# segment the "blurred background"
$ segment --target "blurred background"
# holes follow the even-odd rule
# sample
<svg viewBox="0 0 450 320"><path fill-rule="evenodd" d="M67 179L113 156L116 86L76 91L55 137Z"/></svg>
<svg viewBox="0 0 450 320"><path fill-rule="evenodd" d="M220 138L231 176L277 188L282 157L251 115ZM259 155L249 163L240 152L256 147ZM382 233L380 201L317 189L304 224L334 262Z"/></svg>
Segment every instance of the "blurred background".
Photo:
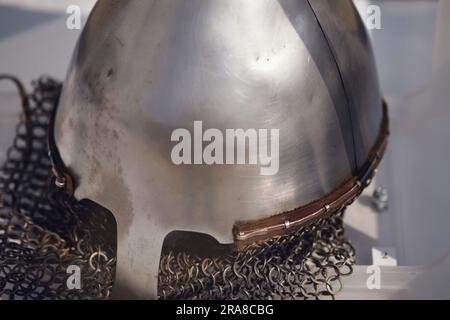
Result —
<svg viewBox="0 0 450 320"><path fill-rule="evenodd" d="M353 276L345 282L345 289L340 298L383 298L424 297L450 298L450 80L450 0L380 0L376 1L354 0L363 19L367 19L372 5L380 7L381 28L370 30L382 90L390 108L392 134L388 150L376 181L348 211L346 218L348 235L356 247L358 263ZM83 24L96 1L94 0L0 0L0 73L14 74L29 86L31 81L45 74L63 80L70 61L71 55L81 30L69 30L66 26L68 6L75 4L81 8ZM14 136L14 128L17 122L20 102L12 85L0 83L0 163L4 160L5 152ZM366 291L367 265L381 265L385 276L383 289L375 291ZM376 187L382 187L388 196L386 210L377 210L373 194Z"/></svg>

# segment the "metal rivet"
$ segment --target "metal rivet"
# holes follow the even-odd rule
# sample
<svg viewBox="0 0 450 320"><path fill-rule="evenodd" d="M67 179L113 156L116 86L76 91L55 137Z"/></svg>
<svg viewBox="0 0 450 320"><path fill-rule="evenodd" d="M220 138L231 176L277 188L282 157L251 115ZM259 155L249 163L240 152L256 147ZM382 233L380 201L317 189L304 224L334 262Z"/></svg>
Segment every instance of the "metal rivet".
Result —
<svg viewBox="0 0 450 320"><path fill-rule="evenodd" d="M286 229L289 229L290 228L290 224L291 224L289 220L286 220L284 223Z"/></svg>
<svg viewBox="0 0 450 320"><path fill-rule="evenodd" d="M66 185L66 179L63 177L64 178L58 177L55 180L55 185L59 188L64 188Z"/></svg>

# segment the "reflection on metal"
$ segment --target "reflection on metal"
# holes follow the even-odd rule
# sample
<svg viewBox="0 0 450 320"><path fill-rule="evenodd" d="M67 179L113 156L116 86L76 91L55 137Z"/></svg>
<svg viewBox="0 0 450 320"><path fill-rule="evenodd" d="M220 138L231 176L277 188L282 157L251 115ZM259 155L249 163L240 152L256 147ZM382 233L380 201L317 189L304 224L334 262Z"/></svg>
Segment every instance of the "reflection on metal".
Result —
<svg viewBox="0 0 450 320"><path fill-rule="evenodd" d="M74 179L75 197L93 201L114 213L118 226L117 295L132 292L134 297L156 297L159 257L165 236L175 230L207 233L222 243L233 243L235 239L232 231L239 221L265 221L272 216L314 203L351 182L344 195L359 184L351 179L366 170L379 134L383 115L375 68L370 45L362 23L351 1L236 0L194 1L113 1L100 0L91 15L75 52L55 119L55 150ZM177 128L187 128L196 120L201 120L209 127L221 130L241 128L274 128L280 130L280 170L276 176L261 176L259 166L175 166L170 160L170 135ZM281 220L279 225L293 231L297 220L289 218ZM337 210L334 197L322 207L328 214ZM267 240L274 235L270 232L258 240ZM362 177L361 183L365 184L370 177Z"/></svg>

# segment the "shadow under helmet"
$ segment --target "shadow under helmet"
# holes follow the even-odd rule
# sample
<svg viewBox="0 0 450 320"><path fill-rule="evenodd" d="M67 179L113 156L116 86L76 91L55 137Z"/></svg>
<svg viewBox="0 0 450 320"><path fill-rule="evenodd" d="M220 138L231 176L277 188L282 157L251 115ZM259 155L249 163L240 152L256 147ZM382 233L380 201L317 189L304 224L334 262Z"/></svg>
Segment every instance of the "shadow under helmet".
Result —
<svg viewBox="0 0 450 320"><path fill-rule="evenodd" d="M100 0L91 14L77 46L57 110L50 145L58 185L73 193L77 199L87 199L112 213L117 221L117 257L116 286L138 298L156 298L161 249L166 236L176 231L204 234L239 251L254 243L259 243L294 232L340 210L352 202L369 182L384 150L387 132L387 114L380 94L372 50L363 23L351 1L301 0L230 0L112 1ZM195 121L201 121L204 130L212 128L224 133L228 129L279 130L278 173L270 175L260 174L264 164L194 165L175 164L171 156L176 142L170 137L180 127L193 133ZM246 152L253 152L246 143Z"/></svg>

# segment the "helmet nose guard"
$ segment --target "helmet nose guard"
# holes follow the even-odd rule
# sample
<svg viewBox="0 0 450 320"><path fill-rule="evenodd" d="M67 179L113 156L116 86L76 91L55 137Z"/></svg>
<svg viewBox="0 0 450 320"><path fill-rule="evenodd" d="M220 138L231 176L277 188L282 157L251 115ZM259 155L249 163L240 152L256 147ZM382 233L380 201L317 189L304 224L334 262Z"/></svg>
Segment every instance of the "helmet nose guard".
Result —
<svg viewBox="0 0 450 320"><path fill-rule="evenodd" d="M382 105L372 53L364 27L351 1L275 1L271 0L251 1L240 0L147 2L100 0L91 15L77 46L54 120L54 133L50 134L50 148L58 185L73 193L77 199L88 199L113 213L117 223L118 244L115 294L119 297L156 298L160 256L165 236L176 230L209 234L221 243L234 243L235 249L242 250L253 243L292 233L340 210L351 203L370 181L385 149L388 132L387 108ZM279 129L279 172L272 176L260 175L261 166L175 165L171 159L171 133L178 128L190 128L199 119L207 126L224 132L228 129Z"/></svg>

